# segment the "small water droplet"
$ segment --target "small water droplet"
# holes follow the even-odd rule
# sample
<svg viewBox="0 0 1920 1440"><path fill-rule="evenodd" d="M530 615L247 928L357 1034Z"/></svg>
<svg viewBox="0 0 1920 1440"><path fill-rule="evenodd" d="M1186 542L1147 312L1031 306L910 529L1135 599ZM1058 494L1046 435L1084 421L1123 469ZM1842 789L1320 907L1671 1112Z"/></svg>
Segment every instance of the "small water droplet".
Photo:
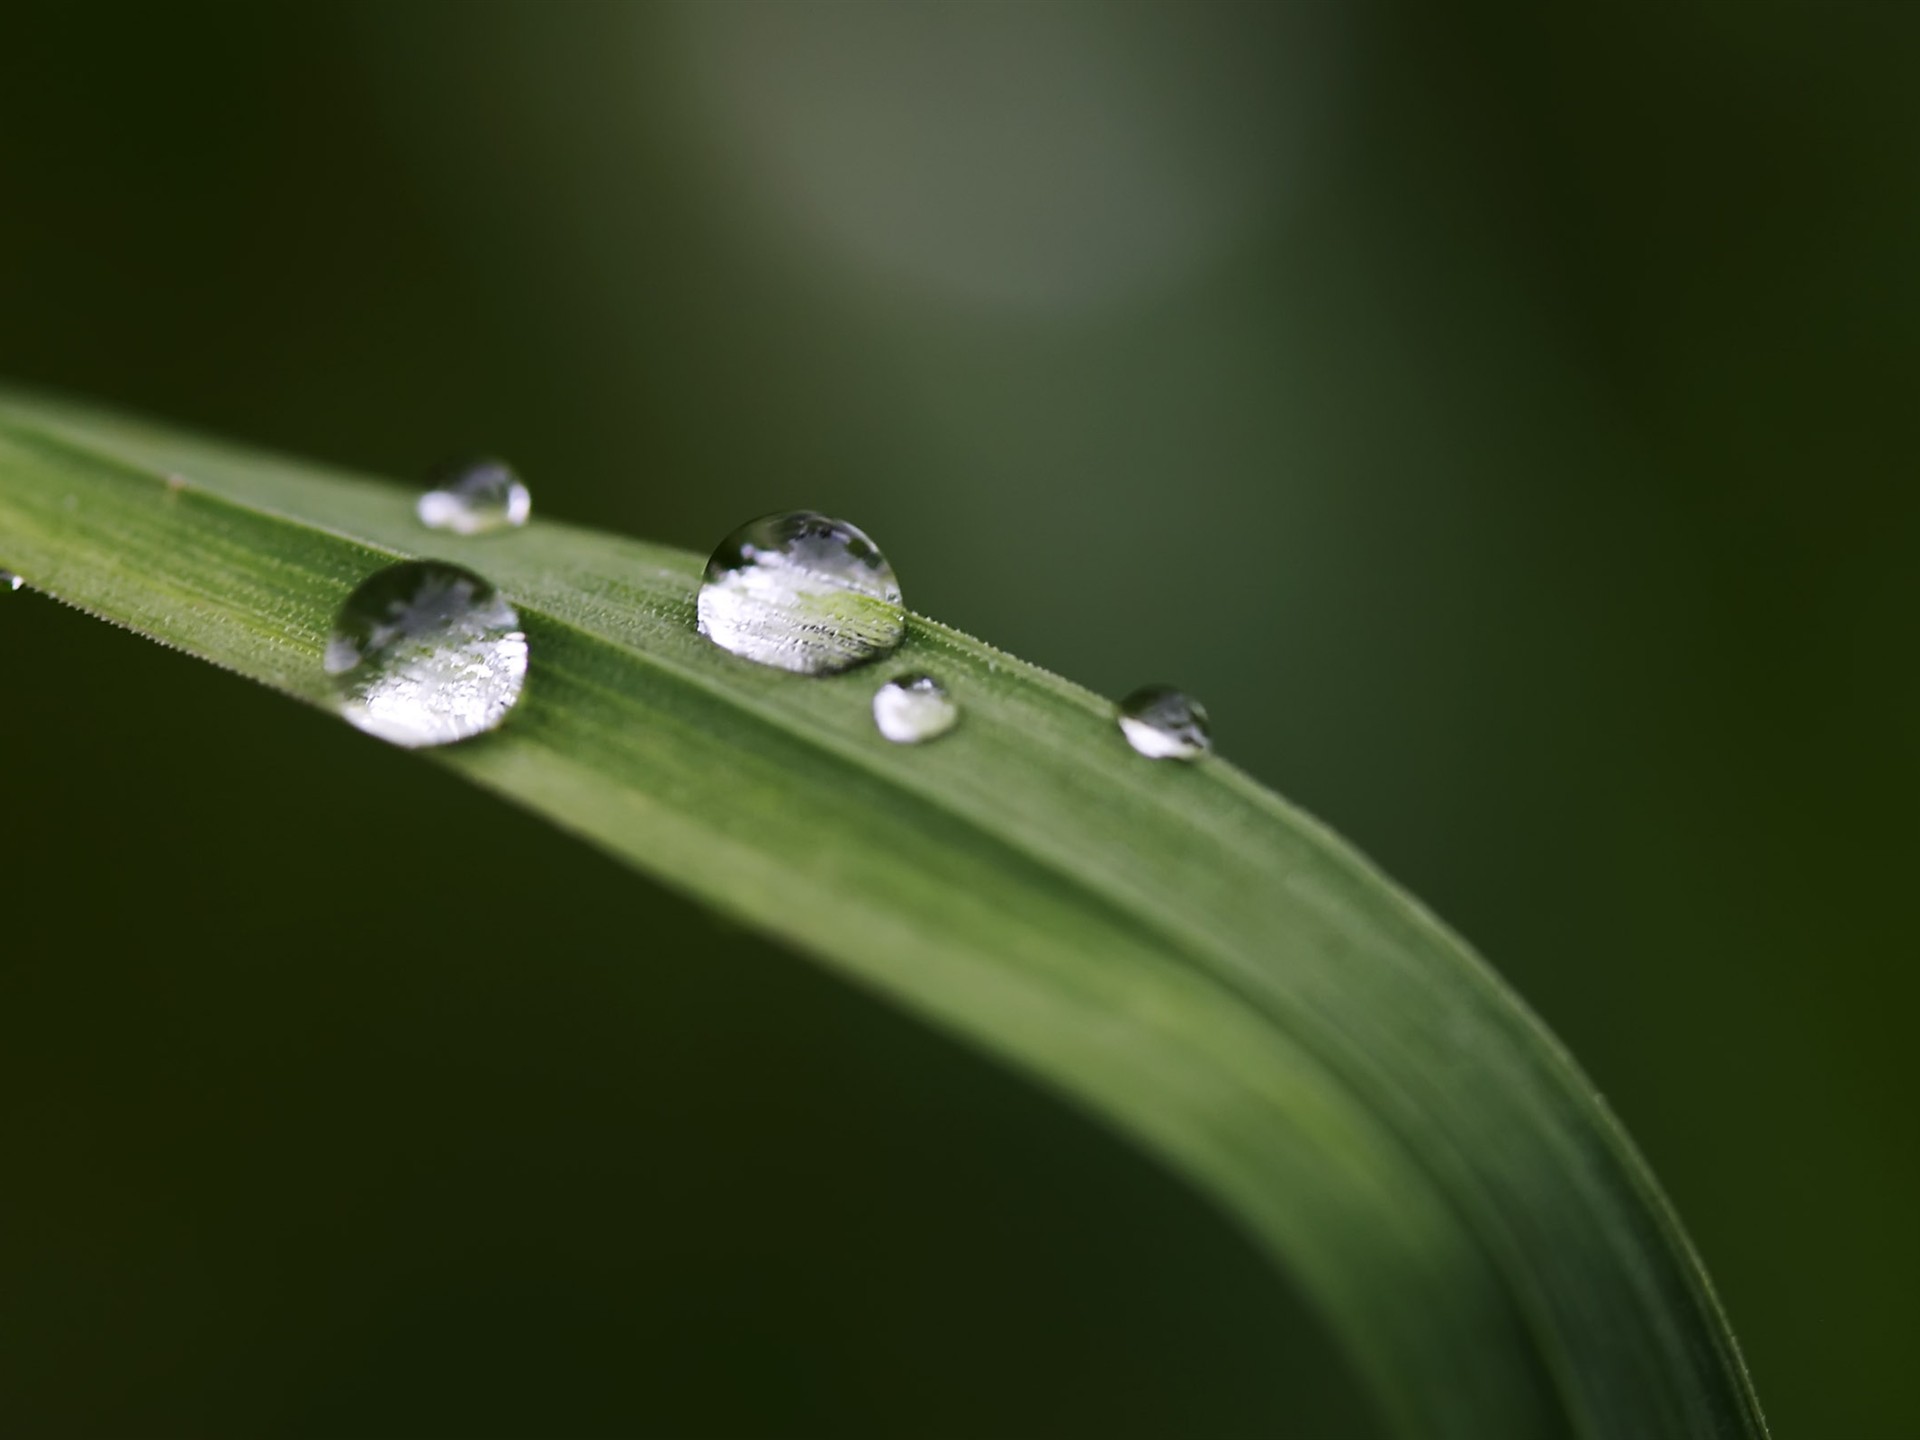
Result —
<svg viewBox="0 0 1920 1440"><path fill-rule="evenodd" d="M325 652L324 668L334 679L340 713L358 728L397 745L413 748L457 742L498 727L521 696L528 667L528 645L516 611L489 582L467 570L440 562L427 561L392 564L364 581L342 604Z"/></svg>
<svg viewBox="0 0 1920 1440"><path fill-rule="evenodd" d="M1118 725L1131 747L1148 758L1194 760L1212 749L1210 723L1205 708L1183 692L1166 686L1152 685L1135 690L1119 704Z"/></svg>
<svg viewBox="0 0 1920 1440"><path fill-rule="evenodd" d="M22 577L8 570L0 569L0 586L11 592L16 592L22 588L25 582Z"/></svg>
<svg viewBox="0 0 1920 1440"><path fill-rule="evenodd" d="M769 515L739 528L721 542L708 562L697 605L699 632L730 652L754 662L815 676L844 670L892 652L905 636L906 620L894 571L873 541L853 525L808 510Z"/></svg>
<svg viewBox="0 0 1920 1440"><path fill-rule="evenodd" d="M934 739L950 731L959 719L959 708L943 685L931 676L922 672L897 677L878 688L873 699L873 714L877 728L887 740L902 744L914 744Z"/></svg>
<svg viewBox="0 0 1920 1440"><path fill-rule="evenodd" d="M434 487L421 496L415 509L419 518L427 527L468 537L524 525L530 514L530 493L511 467L497 459L479 458L442 465L431 477Z"/></svg>

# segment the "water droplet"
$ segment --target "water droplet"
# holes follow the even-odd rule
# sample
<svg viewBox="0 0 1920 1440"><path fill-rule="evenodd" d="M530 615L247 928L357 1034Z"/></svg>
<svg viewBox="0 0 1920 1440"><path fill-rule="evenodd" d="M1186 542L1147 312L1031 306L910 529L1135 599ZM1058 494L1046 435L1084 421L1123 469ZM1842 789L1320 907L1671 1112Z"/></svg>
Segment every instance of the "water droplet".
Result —
<svg viewBox="0 0 1920 1440"><path fill-rule="evenodd" d="M24 581L18 574L0 568L0 586L11 592L16 592L22 588Z"/></svg>
<svg viewBox="0 0 1920 1440"><path fill-rule="evenodd" d="M817 675L842 671L891 652L905 636L906 620L894 571L873 541L855 526L808 510L769 515L739 528L722 541L707 564L697 606L699 631L723 649L752 661L802 674Z"/></svg>
<svg viewBox="0 0 1920 1440"><path fill-rule="evenodd" d="M1167 686L1153 685L1140 688L1125 698L1119 707L1118 724L1129 744L1139 753L1153 759L1193 760L1212 750L1209 718L1203 706L1182 692Z"/></svg>
<svg viewBox="0 0 1920 1440"><path fill-rule="evenodd" d="M416 509L419 519L431 528L468 537L525 525L530 513L530 493L510 466L498 459L478 458L441 466L431 477L435 486L420 497Z"/></svg>
<svg viewBox="0 0 1920 1440"><path fill-rule="evenodd" d="M429 561L396 563L376 573L350 594L338 612L325 654L324 668L334 679L340 713L355 726L392 743L411 748L456 742L498 727L521 696L528 668L528 646L517 612L486 580L460 567Z"/></svg>
<svg viewBox="0 0 1920 1440"><path fill-rule="evenodd" d="M959 717L959 709L944 686L930 675L914 673L897 677L878 688L873 699L873 714L877 728L887 740L902 744L920 743L939 737L953 728Z"/></svg>

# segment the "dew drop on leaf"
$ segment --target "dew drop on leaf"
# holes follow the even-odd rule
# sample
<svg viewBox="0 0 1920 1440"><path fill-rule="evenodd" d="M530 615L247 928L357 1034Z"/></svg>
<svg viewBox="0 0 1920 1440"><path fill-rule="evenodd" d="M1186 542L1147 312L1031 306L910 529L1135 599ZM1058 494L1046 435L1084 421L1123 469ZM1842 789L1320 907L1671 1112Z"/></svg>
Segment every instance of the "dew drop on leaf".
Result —
<svg viewBox="0 0 1920 1440"><path fill-rule="evenodd" d="M512 468L498 459L479 458L450 463L437 469L431 477L433 487L420 496L415 510L422 523L433 529L468 537L525 525L530 513L530 492Z"/></svg>
<svg viewBox="0 0 1920 1440"><path fill-rule="evenodd" d="M1194 760L1212 750L1210 723L1204 707L1179 690L1158 684L1136 689L1121 702L1117 719L1122 733L1135 751L1152 759Z"/></svg>
<svg viewBox="0 0 1920 1440"><path fill-rule="evenodd" d="M959 708L945 687L929 674L912 673L888 681L877 690L873 699L873 714L877 728L887 740L901 744L916 744L937 738L951 730L959 719Z"/></svg>
<svg viewBox="0 0 1920 1440"><path fill-rule="evenodd" d="M21 589L24 584L22 577L8 570L0 569L0 588L10 592L15 592Z"/></svg>
<svg viewBox="0 0 1920 1440"><path fill-rule="evenodd" d="M699 632L727 651L755 662L801 674L820 675L841 671L887 654L899 645L907 628L900 589L891 566L874 542L855 526L808 510L769 515L739 528L723 540L709 559L697 604Z"/></svg>
<svg viewBox="0 0 1920 1440"><path fill-rule="evenodd" d="M485 579L459 567L431 561L395 563L373 575L350 594L337 614L323 663L333 681L339 712L356 727L397 745L412 748L448 744L483 733L501 724L522 695L528 667L528 643L517 612Z"/></svg>

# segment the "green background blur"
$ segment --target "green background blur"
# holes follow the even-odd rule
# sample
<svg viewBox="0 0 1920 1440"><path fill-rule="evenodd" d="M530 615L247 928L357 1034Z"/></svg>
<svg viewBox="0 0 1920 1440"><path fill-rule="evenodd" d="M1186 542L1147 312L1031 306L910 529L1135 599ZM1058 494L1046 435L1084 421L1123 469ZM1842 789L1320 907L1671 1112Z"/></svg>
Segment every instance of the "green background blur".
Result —
<svg viewBox="0 0 1920 1440"><path fill-rule="evenodd" d="M701 549L743 518L798 504L848 515L887 546L912 605L1110 694L1164 678L1208 701L1222 751L1343 830L1473 940L1564 1037L1637 1136L1707 1258L1779 1436L1920 1435L1910 1356L1916 1285L1913 1005L1920 405L1920 4L1425 5L174 3L8 6L0 58L0 374L403 478L475 448L510 456L545 514ZM1065 1105L882 1006L349 728L25 594L0 598L0 1421L7 1434L1347 1435L1367 1433L1360 1401L1284 1286L1230 1225Z"/></svg>

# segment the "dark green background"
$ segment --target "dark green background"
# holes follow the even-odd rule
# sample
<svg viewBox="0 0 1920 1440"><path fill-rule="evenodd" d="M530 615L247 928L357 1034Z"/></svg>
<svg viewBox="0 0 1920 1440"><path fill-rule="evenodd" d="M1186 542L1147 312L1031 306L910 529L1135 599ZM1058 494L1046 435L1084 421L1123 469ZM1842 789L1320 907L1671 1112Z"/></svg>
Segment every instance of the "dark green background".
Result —
<svg viewBox="0 0 1920 1440"><path fill-rule="evenodd" d="M1915 384L1920 334L1920 5L1216 6L449 4L9 6L0 55L0 371L294 451L403 476L475 447L514 458L544 513L702 549L744 517L791 504L843 512L881 538L915 606L1109 693L1167 678L1206 698L1223 751L1345 831L1478 944L1580 1056L1650 1156L1717 1279L1778 1435L1872 1437L1920 1433L1909 1353L1917 1264L1911 911L1920 785ZM1208 1435L1356 1433L1356 1397L1254 1250L1191 1196L1047 1096L400 753L23 592L0 613L0 1428L23 1435L500 1433Z"/></svg>

